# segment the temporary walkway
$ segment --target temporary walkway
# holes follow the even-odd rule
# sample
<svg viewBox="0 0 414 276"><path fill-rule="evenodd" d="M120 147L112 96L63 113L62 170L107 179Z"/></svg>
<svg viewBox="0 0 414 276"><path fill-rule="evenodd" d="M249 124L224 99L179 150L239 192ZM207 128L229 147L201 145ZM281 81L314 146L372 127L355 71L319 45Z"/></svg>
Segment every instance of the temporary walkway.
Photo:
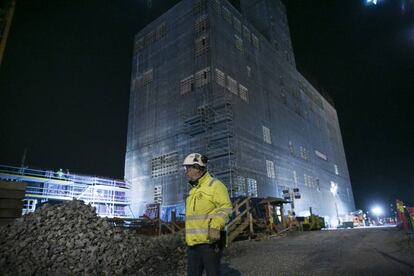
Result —
<svg viewBox="0 0 414 276"><path fill-rule="evenodd" d="M129 190L130 186L124 181L93 176L89 176L74 174L60 170L56 172L49 170L39 170L26 167L17 167L0 165L0 179L11 181L26 182L27 184L23 213L33 212L36 208L36 204L56 200L70 200L74 199L83 200L86 204L90 204L95 207L99 216L114 217L131 217L130 207Z"/></svg>

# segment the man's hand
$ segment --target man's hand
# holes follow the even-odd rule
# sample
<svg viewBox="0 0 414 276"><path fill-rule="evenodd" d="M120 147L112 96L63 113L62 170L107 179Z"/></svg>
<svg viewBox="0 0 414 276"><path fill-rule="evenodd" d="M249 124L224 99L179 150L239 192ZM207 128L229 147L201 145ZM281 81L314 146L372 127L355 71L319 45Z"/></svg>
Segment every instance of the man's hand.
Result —
<svg viewBox="0 0 414 276"><path fill-rule="evenodd" d="M219 241L220 239L220 230L215 228L209 228L208 238L210 242L212 242Z"/></svg>

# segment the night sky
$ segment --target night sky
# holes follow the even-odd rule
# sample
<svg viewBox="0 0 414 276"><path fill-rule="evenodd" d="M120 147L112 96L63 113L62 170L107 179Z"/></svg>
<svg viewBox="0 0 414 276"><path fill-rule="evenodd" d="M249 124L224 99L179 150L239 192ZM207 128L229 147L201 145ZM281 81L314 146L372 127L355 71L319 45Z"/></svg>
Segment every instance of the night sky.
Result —
<svg viewBox="0 0 414 276"><path fill-rule="evenodd" d="M19 0L17 6L0 74L0 164L19 166L25 149L27 147L26 165L32 168L57 170L61 168L77 173L123 179L133 39L134 34L178 1L162 1L126 0L120 1L98 0L45 0L41 1ZM410 101L414 92L414 0L380 0L376 5L366 6L363 0L334 1L330 0L283 0L287 7L291 35L298 69L320 92L333 99L338 115L357 208L367 208L376 203L385 205L393 202L395 198L400 198L408 204L414 205L414 130L413 126L414 112Z"/></svg>

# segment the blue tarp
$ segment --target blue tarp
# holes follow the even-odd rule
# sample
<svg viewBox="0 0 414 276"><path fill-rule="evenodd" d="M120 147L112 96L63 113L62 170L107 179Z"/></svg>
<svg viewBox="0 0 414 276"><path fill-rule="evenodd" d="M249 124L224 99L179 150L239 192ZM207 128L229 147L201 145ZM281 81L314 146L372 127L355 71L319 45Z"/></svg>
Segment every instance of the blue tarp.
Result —
<svg viewBox="0 0 414 276"><path fill-rule="evenodd" d="M166 221L171 221L171 212L174 211L176 212L176 219L179 220L184 220L185 216L185 202L173 205L163 206L161 208L161 220Z"/></svg>

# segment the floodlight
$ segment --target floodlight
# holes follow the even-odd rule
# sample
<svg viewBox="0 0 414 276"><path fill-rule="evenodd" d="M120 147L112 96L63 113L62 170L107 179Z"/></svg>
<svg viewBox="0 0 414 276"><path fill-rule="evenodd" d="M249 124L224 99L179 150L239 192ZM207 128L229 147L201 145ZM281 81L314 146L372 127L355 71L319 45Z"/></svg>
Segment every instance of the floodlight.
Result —
<svg viewBox="0 0 414 276"><path fill-rule="evenodd" d="M381 215L383 212L382 208L377 206L375 207L373 207L372 210L373 214L377 216Z"/></svg>

